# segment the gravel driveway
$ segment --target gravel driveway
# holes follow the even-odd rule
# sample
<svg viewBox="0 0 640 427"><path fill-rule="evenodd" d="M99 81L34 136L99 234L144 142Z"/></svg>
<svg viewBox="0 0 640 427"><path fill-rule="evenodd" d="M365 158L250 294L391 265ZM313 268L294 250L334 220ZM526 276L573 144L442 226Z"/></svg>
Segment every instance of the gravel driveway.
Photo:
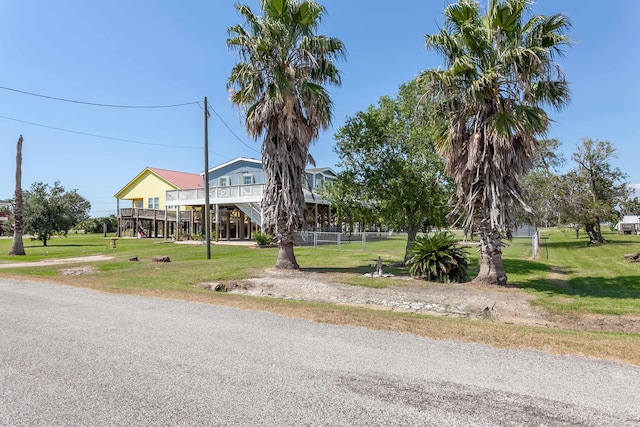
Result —
<svg viewBox="0 0 640 427"><path fill-rule="evenodd" d="M382 426L611 425L640 426L640 368L574 357L559 357L533 351L500 350L474 344L434 340L408 335L320 324L268 314L195 303L102 293L86 289L1 279L0 292L0 425L149 425Z"/></svg>

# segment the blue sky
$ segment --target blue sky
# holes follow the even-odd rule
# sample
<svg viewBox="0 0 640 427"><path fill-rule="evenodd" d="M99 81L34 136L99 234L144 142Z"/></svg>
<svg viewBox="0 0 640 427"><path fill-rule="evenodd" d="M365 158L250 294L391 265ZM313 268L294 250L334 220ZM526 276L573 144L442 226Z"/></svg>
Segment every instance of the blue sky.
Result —
<svg viewBox="0 0 640 427"><path fill-rule="evenodd" d="M241 22L231 0L202 1L198 0L168 1L4 0L0 2L0 43L3 61L0 70L0 86L60 98L116 105L163 105L202 101L205 95L216 114L209 121L210 167L239 156L260 158L260 145L247 136L240 116L227 99L226 80L237 56L226 49L226 28ZM197 173L203 172L203 110L197 104L165 109L106 108L57 101L0 89L0 199L13 196L15 167L15 146L19 134L24 135L23 188L28 189L32 183L60 181L67 189L75 189L92 203L92 216L115 214L116 202L113 195L147 166ZM608 140L617 148L618 158L613 163L629 175L629 183L640 184L640 171L634 123L640 118L638 80L640 39L636 19L640 14L640 1L620 0L605 4L594 0L538 0L533 11L543 14L564 13L574 22L570 35L577 42L560 61L571 84L572 103L561 112L551 114L555 121L547 136L561 140L562 150L569 158L582 138ZM394 95L399 85L415 77L422 70L439 66L441 59L424 48L424 34L434 33L443 21L444 0L402 0L395 2L373 2L369 0L324 0L327 11L320 33L342 39L348 50L347 60L339 64L344 82L340 88L330 88L334 106L333 128L322 134L311 150L318 166L335 166L333 134L347 119L377 101L381 95ZM258 0L244 0L254 11L259 12ZM114 139L98 138L84 134L97 135Z"/></svg>

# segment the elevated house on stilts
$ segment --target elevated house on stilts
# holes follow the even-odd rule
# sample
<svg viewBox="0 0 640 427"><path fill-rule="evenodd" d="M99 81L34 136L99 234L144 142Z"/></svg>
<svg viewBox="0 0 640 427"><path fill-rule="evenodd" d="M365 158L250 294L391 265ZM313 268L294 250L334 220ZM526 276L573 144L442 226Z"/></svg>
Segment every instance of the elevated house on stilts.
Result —
<svg viewBox="0 0 640 427"><path fill-rule="evenodd" d="M152 175L160 175L157 169L147 168L116 195L118 199L130 199L140 207L118 209L118 220L123 232L141 227L148 237L160 237L157 231L162 228L164 238L172 236L177 239L200 237L204 229L203 223L205 200L205 174L187 174L178 182L171 182L166 175L163 179L165 184L170 184L173 188L165 188L163 197L158 199L157 208L154 199L146 193L142 197L144 180L152 180ZM240 157L209 169L206 177L209 181L209 201L210 205L212 238L216 240L251 240L254 232L263 229L263 218L262 199L266 183L266 176L260 160ZM307 225L309 229L320 231L335 227L335 219L328 201L322 198L316 191L327 183L335 179L336 173L329 168L316 168L305 171L304 192L307 205Z"/></svg>

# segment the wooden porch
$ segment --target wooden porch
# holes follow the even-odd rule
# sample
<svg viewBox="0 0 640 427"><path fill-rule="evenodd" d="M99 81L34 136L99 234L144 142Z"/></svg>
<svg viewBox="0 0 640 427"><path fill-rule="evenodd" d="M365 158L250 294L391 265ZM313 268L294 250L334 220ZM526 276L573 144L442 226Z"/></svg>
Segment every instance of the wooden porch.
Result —
<svg viewBox="0 0 640 427"><path fill-rule="evenodd" d="M133 237L174 238L177 240L188 238L200 233L202 218L201 212L194 210L181 210L183 211L136 208L121 208L118 212L118 228L117 233L118 237Z"/></svg>

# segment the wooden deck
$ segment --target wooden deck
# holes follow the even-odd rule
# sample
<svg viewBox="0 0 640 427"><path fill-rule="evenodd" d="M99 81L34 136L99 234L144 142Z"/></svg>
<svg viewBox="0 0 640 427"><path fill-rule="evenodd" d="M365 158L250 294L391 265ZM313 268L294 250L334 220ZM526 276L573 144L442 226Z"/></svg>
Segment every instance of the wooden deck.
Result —
<svg viewBox="0 0 640 427"><path fill-rule="evenodd" d="M181 210L179 213L179 220L177 220L177 212L173 210L147 209L138 208L121 208L118 212L118 237L124 236L139 237L162 237L166 238L173 237L191 236L200 232L201 213L199 211L187 210Z"/></svg>

